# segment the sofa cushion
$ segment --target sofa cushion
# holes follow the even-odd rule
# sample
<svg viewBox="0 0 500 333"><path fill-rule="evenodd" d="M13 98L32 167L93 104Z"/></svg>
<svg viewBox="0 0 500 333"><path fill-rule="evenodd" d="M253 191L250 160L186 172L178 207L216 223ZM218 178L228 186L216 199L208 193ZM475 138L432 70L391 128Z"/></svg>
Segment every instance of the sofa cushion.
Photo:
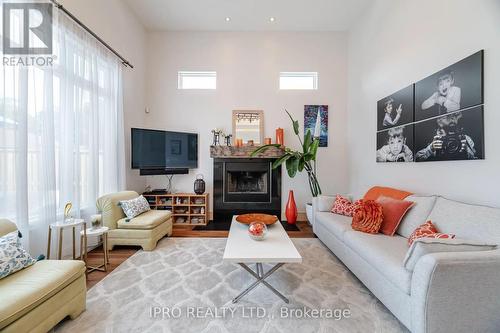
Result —
<svg viewBox="0 0 500 333"><path fill-rule="evenodd" d="M136 217L131 219L127 218L123 218L117 221L117 227L120 229L152 229L164 222L168 220L172 215L171 211L165 210L150 210L143 213Z"/></svg>
<svg viewBox="0 0 500 333"><path fill-rule="evenodd" d="M428 196L410 195L404 200L415 202L411 209L407 212L403 218L396 233L407 238L411 237L410 236L417 227L426 222L428 217L434 206L437 198L437 196Z"/></svg>
<svg viewBox="0 0 500 333"><path fill-rule="evenodd" d="M484 206L468 204L446 199L442 197L438 197L436 201L435 205L428 218L437 227L440 232L455 234L457 238L476 240L500 245L500 209Z"/></svg>
<svg viewBox="0 0 500 333"><path fill-rule="evenodd" d="M144 196L141 195L136 198L135 198L128 200L123 200L119 202L119 204L123 211L129 219L133 218L141 214L150 210L150 207L148 202Z"/></svg>
<svg viewBox="0 0 500 333"><path fill-rule="evenodd" d="M352 218L345 216L332 213L328 212L316 212L315 223L320 224L326 229L342 241L345 232L351 230L351 224Z"/></svg>
<svg viewBox="0 0 500 333"><path fill-rule="evenodd" d="M21 317L57 293L85 273L85 265L83 261L71 260L44 260L0 280L0 293L1 297L0 308L0 327L4 327L5 325L14 321Z"/></svg>
<svg viewBox="0 0 500 333"><path fill-rule="evenodd" d="M405 268L410 271L413 271L416 264L421 257L427 254L445 252L459 252L482 251L488 251L497 249L497 245L495 245L477 241L458 239L443 239L421 238L415 240L407 253L403 263Z"/></svg>
<svg viewBox="0 0 500 333"><path fill-rule="evenodd" d="M375 200L379 198L380 196L384 196L402 200L412 194L412 193L406 191L388 187L374 186L367 191L364 196L363 199L368 200Z"/></svg>
<svg viewBox="0 0 500 333"><path fill-rule="evenodd" d="M400 200L384 196L381 196L375 201L382 206L383 214L383 221L380 230L382 234L393 236L395 233L404 216L408 211L415 203L407 200Z"/></svg>
<svg viewBox="0 0 500 333"><path fill-rule="evenodd" d="M353 230L361 231L368 233L378 233L380 229L381 225L383 221L383 213L381 205L372 200L365 200L364 199L356 201L351 225Z"/></svg>
<svg viewBox="0 0 500 333"><path fill-rule="evenodd" d="M24 248L19 240L17 231L14 231L6 235L0 237L0 280L20 270L36 263L36 260L32 258L28 252Z"/></svg>
<svg viewBox="0 0 500 333"><path fill-rule="evenodd" d="M332 208L331 211L332 213L347 216L352 217L354 210L355 206L353 202L349 199L340 195L337 195Z"/></svg>
<svg viewBox="0 0 500 333"><path fill-rule="evenodd" d="M382 275L406 294L410 294L411 280L411 273L403 267L403 261L408 249L406 238L398 235L393 236L389 236L381 234L370 234L353 231L347 231L344 235L344 243L361 257Z"/></svg>
<svg viewBox="0 0 500 333"><path fill-rule="evenodd" d="M333 206L336 199L336 196L332 196L320 195L315 198L312 199L316 202L316 210L320 212L330 212ZM351 197L348 195L344 195L342 194L341 196L351 201Z"/></svg>

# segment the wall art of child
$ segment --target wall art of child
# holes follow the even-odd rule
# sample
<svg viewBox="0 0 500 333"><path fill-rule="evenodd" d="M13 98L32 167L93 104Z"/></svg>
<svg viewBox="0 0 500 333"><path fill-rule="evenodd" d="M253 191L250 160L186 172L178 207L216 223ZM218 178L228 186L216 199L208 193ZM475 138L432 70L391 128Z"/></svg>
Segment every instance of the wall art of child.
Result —
<svg viewBox="0 0 500 333"><path fill-rule="evenodd" d="M404 134L404 127L398 127L387 130L387 144L380 148L377 152L377 162L413 162L413 153L411 149L406 145L406 138Z"/></svg>

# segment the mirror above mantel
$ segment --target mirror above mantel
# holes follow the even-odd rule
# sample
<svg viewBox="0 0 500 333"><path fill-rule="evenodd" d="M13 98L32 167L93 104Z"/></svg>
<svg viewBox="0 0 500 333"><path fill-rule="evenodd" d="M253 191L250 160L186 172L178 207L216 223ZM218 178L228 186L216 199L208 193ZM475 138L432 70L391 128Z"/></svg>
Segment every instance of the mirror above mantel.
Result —
<svg viewBox="0 0 500 333"><path fill-rule="evenodd" d="M240 139L246 144L249 141L253 141L254 145L258 146L264 143L264 132L263 121L263 110L233 110L232 117L232 128L233 140Z"/></svg>

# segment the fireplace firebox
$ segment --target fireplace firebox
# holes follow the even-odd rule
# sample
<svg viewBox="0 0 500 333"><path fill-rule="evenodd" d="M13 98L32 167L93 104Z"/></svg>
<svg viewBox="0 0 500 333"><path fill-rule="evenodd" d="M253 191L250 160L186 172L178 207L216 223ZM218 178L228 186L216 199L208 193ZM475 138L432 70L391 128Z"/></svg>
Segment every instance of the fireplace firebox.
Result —
<svg viewBox="0 0 500 333"><path fill-rule="evenodd" d="M231 220L233 215L252 212L261 212L281 216L281 168L272 169L272 163L275 159L259 158L250 159L242 158L214 158L214 222Z"/></svg>

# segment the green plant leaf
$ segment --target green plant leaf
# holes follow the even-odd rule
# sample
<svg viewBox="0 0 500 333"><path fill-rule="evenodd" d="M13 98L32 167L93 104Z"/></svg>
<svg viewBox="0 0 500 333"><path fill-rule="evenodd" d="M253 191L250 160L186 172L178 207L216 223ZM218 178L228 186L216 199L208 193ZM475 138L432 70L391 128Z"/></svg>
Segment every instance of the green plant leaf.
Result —
<svg viewBox="0 0 500 333"><path fill-rule="evenodd" d="M285 110L292 122L294 133L297 135L299 135L299 122L296 120L294 120L290 113L285 109Z"/></svg>
<svg viewBox="0 0 500 333"><path fill-rule="evenodd" d="M289 154L284 154L284 155L275 160L272 165L272 168L275 169L278 167L287 160L291 157L294 156Z"/></svg>
<svg viewBox="0 0 500 333"><path fill-rule="evenodd" d="M294 178L297 172L299 160L294 156L286 160L286 166L288 174L291 177L289 178Z"/></svg>
<svg viewBox="0 0 500 333"><path fill-rule="evenodd" d="M298 171L301 172L303 171L305 163L306 163L305 160L305 156L303 156L299 159L298 166Z"/></svg>
<svg viewBox="0 0 500 333"><path fill-rule="evenodd" d="M320 139L315 139L311 145L310 152L313 155L312 160L316 160L317 149L318 149L320 141L318 140Z"/></svg>
<svg viewBox="0 0 500 333"><path fill-rule="evenodd" d="M264 152L268 149L272 147L280 147L280 145L278 144L269 144L267 145L266 145L259 147L252 152L250 156L253 157L258 154Z"/></svg>
<svg viewBox="0 0 500 333"><path fill-rule="evenodd" d="M303 148L304 155L305 154L309 151L310 146L312 142L312 138L310 129L307 129L304 139Z"/></svg>

